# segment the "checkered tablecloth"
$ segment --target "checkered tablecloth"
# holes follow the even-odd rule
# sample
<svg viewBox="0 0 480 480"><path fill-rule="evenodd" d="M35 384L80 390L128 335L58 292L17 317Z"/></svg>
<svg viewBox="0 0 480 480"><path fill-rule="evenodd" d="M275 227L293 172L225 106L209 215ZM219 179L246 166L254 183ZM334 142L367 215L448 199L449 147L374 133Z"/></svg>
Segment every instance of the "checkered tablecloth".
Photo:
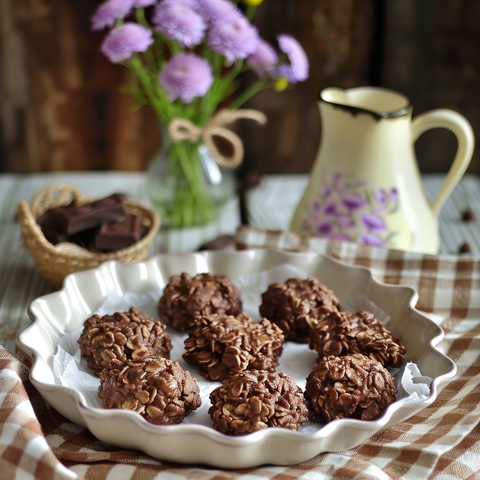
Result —
<svg viewBox="0 0 480 480"><path fill-rule="evenodd" d="M28 324L25 306L32 299L51 290L42 280L33 263L21 246L19 233L12 219L7 231L0 232L1 269L0 280L0 333L3 345L9 344L8 350L0 349L0 479L69 479L78 477L100 480L120 479L197 480L223 479L260 480L268 479L287 480L300 478L305 480L342 479L423 479L454 480L480 477L480 259L452 255L430 256L325 241L318 239L301 239L289 233L271 232L260 229L240 228L236 236L237 241L248 247L273 247L298 250L307 249L327 254L344 262L369 267L376 279L389 283L410 285L419 291L418 309L433 315L445 331L445 338L438 347L457 363L458 373L451 381L440 385L438 397L434 403L406 421L377 434L361 445L348 451L321 454L307 462L292 466L266 466L243 470L221 470L198 465L177 465L159 461L138 452L121 450L98 441L84 428L70 422L48 406L28 381L28 369L12 356L12 342L18 330L10 326L18 316L17 327ZM0 223L7 218L0 215Z"/></svg>

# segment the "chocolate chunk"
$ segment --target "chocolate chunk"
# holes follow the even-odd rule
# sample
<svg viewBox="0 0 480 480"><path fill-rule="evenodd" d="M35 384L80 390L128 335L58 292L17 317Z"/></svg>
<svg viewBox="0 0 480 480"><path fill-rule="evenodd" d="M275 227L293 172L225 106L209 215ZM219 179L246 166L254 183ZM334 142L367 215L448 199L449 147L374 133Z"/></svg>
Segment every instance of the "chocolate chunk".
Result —
<svg viewBox="0 0 480 480"><path fill-rule="evenodd" d="M248 370L237 375L228 382L216 388L210 395L211 406L208 412L212 420L214 429L228 435L241 435L264 429L268 427L280 427L297 431L301 425L307 421L308 413L302 391L296 384L292 377L282 372L268 372L260 370Z"/></svg>
<svg viewBox="0 0 480 480"><path fill-rule="evenodd" d="M202 316L216 313L230 315L238 315L242 310L241 292L226 275L211 275L207 273L199 274L193 278L185 272L180 276L173 276L165 288L163 295L159 302L159 315L161 320L169 323L175 330L184 331L193 328Z"/></svg>
<svg viewBox="0 0 480 480"><path fill-rule="evenodd" d="M376 319L372 313L365 311L354 313L347 311L340 311L328 314L315 326L309 340L310 348L316 350L320 358L331 355L338 356L360 353L387 366L400 367L405 361L404 355L407 349L402 345L399 337L385 328L382 322Z"/></svg>
<svg viewBox="0 0 480 480"><path fill-rule="evenodd" d="M469 243L468 242L464 242L460 247L459 249L459 253L470 253L471 251L471 247Z"/></svg>
<svg viewBox="0 0 480 480"><path fill-rule="evenodd" d="M303 343L307 342L313 328L325 314L338 310L339 302L333 291L329 289L316 278L311 278L304 280L293 278L287 280L285 284L276 283L269 286L266 292L262 293L262 303L259 309L261 315L275 323L283 330L286 340L291 340Z"/></svg>
<svg viewBox="0 0 480 480"><path fill-rule="evenodd" d="M166 326L159 321L155 321L136 307L131 307L128 312L117 312L112 315L94 315L85 321L84 328L78 341L82 357L86 357L88 367L94 370L97 376L109 364L112 359L117 359L123 361L131 359L141 361L150 356L164 357L168 358L172 345L170 336L165 332Z"/></svg>
<svg viewBox="0 0 480 480"><path fill-rule="evenodd" d="M108 251L111 250L119 250L130 246L138 242L141 237L141 216L138 215L128 214L125 219L114 223L106 223L102 224L95 237L94 245L96 249Z"/></svg>
<svg viewBox="0 0 480 480"><path fill-rule="evenodd" d="M130 361L132 360L122 361L115 359L102 371L98 391L99 397L103 400L102 405L105 409L120 408L137 412L148 422L158 425L170 425L179 424L186 416L201 406L200 390L195 378L177 363L164 358L155 358L151 357L144 360Z"/></svg>
<svg viewBox="0 0 480 480"><path fill-rule="evenodd" d="M278 364L277 358L282 354L284 337L279 327L264 318L261 322L255 322L248 316L242 313L236 316L220 315L206 315L199 320L196 328L189 333L189 337L185 341L186 353L182 356L186 362L199 368L199 373L208 379L222 382L226 381L234 375L247 369L274 371Z"/></svg>
<svg viewBox="0 0 480 480"><path fill-rule="evenodd" d="M342 418L352 418L364 420L375 420L382 414L389 405L395 401L397 390L393 377L381 364L360 354L355 354L342 357L328 356L323 358L315 365L306 382L305 398L309 401L312 412L312 421L327 422Z"/></svg>
<svg viewBox="0 0 480 480"><path fill-rule="evenodd" d="M82 205L77 206L73 205L62 207L58 207L54 212L57 218L57 224L59 231L72 235L81 231L102 225L100 224L121 221L126 217L127 211L123 201L124 195L114 194L106 198Z"/></svg>
<svg viewBox="0 0 480 480"><path fill-rule="evenodd" d="M200 246L198 250L201 251L205 250L228 251L236 251L236 245L235 241L233 237L229 235L223 235L212 240Z"/></svg>
<svg viewBox="0 0 480 480"><path fill-rule="evenodd" d="M69 235L60 231L58 225L57 219L58 220L56 212L59 208L55 208L46 211L38 218L36 222L40 227L46 239L51 243L55 245L61 242L69 241Z"/></svg>
<svg viewBox="0 0 480 480"><path fill-rule="evenodd" d="M462 219L464 222L468 222L474 220L475 218L475 216L471 209L466 209L462 214Z"/></svg>

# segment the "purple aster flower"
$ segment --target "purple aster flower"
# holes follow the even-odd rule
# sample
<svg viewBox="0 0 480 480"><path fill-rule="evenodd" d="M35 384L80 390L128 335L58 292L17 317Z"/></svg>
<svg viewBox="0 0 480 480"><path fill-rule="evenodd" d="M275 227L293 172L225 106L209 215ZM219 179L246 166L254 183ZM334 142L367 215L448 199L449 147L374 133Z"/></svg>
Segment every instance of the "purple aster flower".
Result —
<svg viewBox="0 0 480 480"><path fill-rule="evenodd" d="M359 243L363 245L381 247L385 245L385 242L381 238L374 234L365 232L362 232L359 237Z"/></svg>
<svg viewBox="0 0 480 480"><path fill-rule="evenodd" d="M335 202L331 201L326 204L323 209L323 213L328 216L331 216L336 214L337 209L337 205Z"/></svg>
<svg viewBox="0 0 480 480"><path fill-rule="evenodd" d="M247 60L248 64L252 67L254 71L258 76L262 76L266 74L274 75L275 71L275 66L278 61L278 56L277 54L271 45L262 39L259 39L256 50L249 56Z"/></svg>
<svg viewBox="0 0 480 480"><path fill-rule="evenodd" d="M102 42L101 49L102 53L108 57L110 61L114 63L129 59L134 52L145 52L153 42L152 33L149 29L136 23L129 22L111 30Z"/></svg>
<svg viewBox="0 0 480 480"><path fill-rule="evenodd" d="M318 223L316 227L316 231L318 235L324 236L328 236L331 232L333 228L333 226L330 222L326 221L321 221L323 222Z"/></svg>
<svg viewBox="0 0 480 480"><path fill-rule="evenodd" d="M345 197L341 200L343 205L348 209L351 210L357 210L362 208L367 205L367 201L359 195L358 194L354 194Z"/></svg>
<svg viewBox="0 0 480 480"><path fill-rule="evenodd" d="M340 226L344 228L351 229L355 228L356 226L354 219L347 215L343 214L336 215L336 219Z"/></svg>
<svg viewBox="0 0 480 480"><path fill-rule="evenodd" d="M91 19L92 21L92 30L100 30L106 27L113 27L116 19L123 18L129 14L133 5L133 0L109 0L99 5Z"/></svg>
<svg viewBox="0 0 480 480"><path fill-rule="evenodd" d="M171 1L164 1L156 6L152 20L155 25L155 28L169 39L178 41L181 46L190 48L201 43L204 37L207 25L201 16L185 4Z"/></svg>
<svg viewBox="0 0 480 480"><path fill-rule="evenodd" d="M352 239L350 235L342 233L337 233L336 234L332 234L329 238L333 240L348 241L352 241Z"/></svg>
<svg viewBox="0 0 480 480"><path fill-rule="evenodd" d="M234 16L227 19L223 19L214 23L210 29L208 35L207 42L212 50L226 57L229 63L233 63L236 60L246 58L256 50L259 39L258 33L256 28L250 24L246 18L242 16Z"/></svg>
<svg viewBox="0 0 480 480"><path fill-rule="evenodd" d="M170 100L173 101L179 98L185 103L190 103L194 97L200 97L206 94L213 82L212 67L202 58L192 54L186 53L180 53L171 59L165 66L160 75L160 82L167 94Z"/></svg>
<svg viewBox="0 0 480 480"><path fill-rule="evenodd" d="M375 214L362 214L361 216L361 220L362 222L369 230L374 231L384 231L386 230L386 226L382 218Z"/></svg>
<svg viewBox="0 0 480 480"><path fill-rule="evenodd" d="M277 37L280 49L287 54L290 64L281 65L279 68L279 74L287 78L291 84L304 81L309 77L309 63L305 52L299 42L289 35L282 34Z"/></svg>
<svg viewBox="0 0 480 480"><path fill-rule="evenodd" d="M150 6L155 4L159 0L133 0L133 3L134 7L145 7Z"/></svg>
<svg viewBox="0 0 480 480"><path fill-rule="evenodd" d="M213 23L224 20L234 17L240 17L244 15L240 11L234 4L227 0L197 0L197 5L196 9L208 22Z"/></svg>

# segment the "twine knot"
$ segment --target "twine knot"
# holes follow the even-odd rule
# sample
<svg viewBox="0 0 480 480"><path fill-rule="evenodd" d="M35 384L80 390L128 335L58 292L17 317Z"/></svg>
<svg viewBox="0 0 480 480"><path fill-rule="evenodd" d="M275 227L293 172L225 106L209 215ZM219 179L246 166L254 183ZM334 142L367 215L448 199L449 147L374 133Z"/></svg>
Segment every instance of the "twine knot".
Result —
<svg viewBox="0 0 480 480"><path fill-rule="evenodd" d="M231 169L236 167L242 162L244 154L244 149L242 141L237 134L225 126L239 119L250 119L264 125L267 121L266 115L259 111L251 109L245 109L233 110L223 109L214 115L203 128L196 125L188 119L177 117L172 120L168 126L169 135L173 141L185 141L196 142L201 138L209 150L212 156L218 165L222 167ZM213 139L214 136L221 137L231 144L232 148L232 154L228 156L223 155L218 149Z"/></svg>

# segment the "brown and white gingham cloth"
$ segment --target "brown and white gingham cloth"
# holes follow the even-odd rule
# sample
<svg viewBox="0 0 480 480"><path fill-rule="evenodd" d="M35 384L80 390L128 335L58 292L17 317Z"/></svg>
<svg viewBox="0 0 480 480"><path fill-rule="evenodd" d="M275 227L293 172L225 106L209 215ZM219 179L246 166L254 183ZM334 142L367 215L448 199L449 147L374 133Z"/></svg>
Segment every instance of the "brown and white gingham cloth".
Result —
<svg viewBox="0 0 480 480"><path fill-rule="evenodd" d="M362 445L347 451L321 454L307 462L292 466L266 466L243 470L221 470L198 465L178 465L159 461L137 452L121 450L98 441L84 428L71 423L45 404L26 378L27 370L3 351L1 356L0 395L2 401L0 427L0 478L14 478L14 472L26 472L16 478L74 478L74 473L86 479L179 480L185 479L200 480L262 480L266 479L287 480L300 478L304 480L345 479L425 479L448 480L480 478L480 261L468 257L446 256L436 257L305 238L297 238L289 233L264 231L241 226L235 240L247 247L278 247L295 250L312 250L327 254L348 263L369 267L377 279L388 283L409 285L420 291L417 308L433 315L445 331L445 338L440 345L441 350L456 362L458 369L456 377L440 386L438 397L434 403L409 419L375 435ZM56 458L68 466L68 470L59 463Z"/></svg>

